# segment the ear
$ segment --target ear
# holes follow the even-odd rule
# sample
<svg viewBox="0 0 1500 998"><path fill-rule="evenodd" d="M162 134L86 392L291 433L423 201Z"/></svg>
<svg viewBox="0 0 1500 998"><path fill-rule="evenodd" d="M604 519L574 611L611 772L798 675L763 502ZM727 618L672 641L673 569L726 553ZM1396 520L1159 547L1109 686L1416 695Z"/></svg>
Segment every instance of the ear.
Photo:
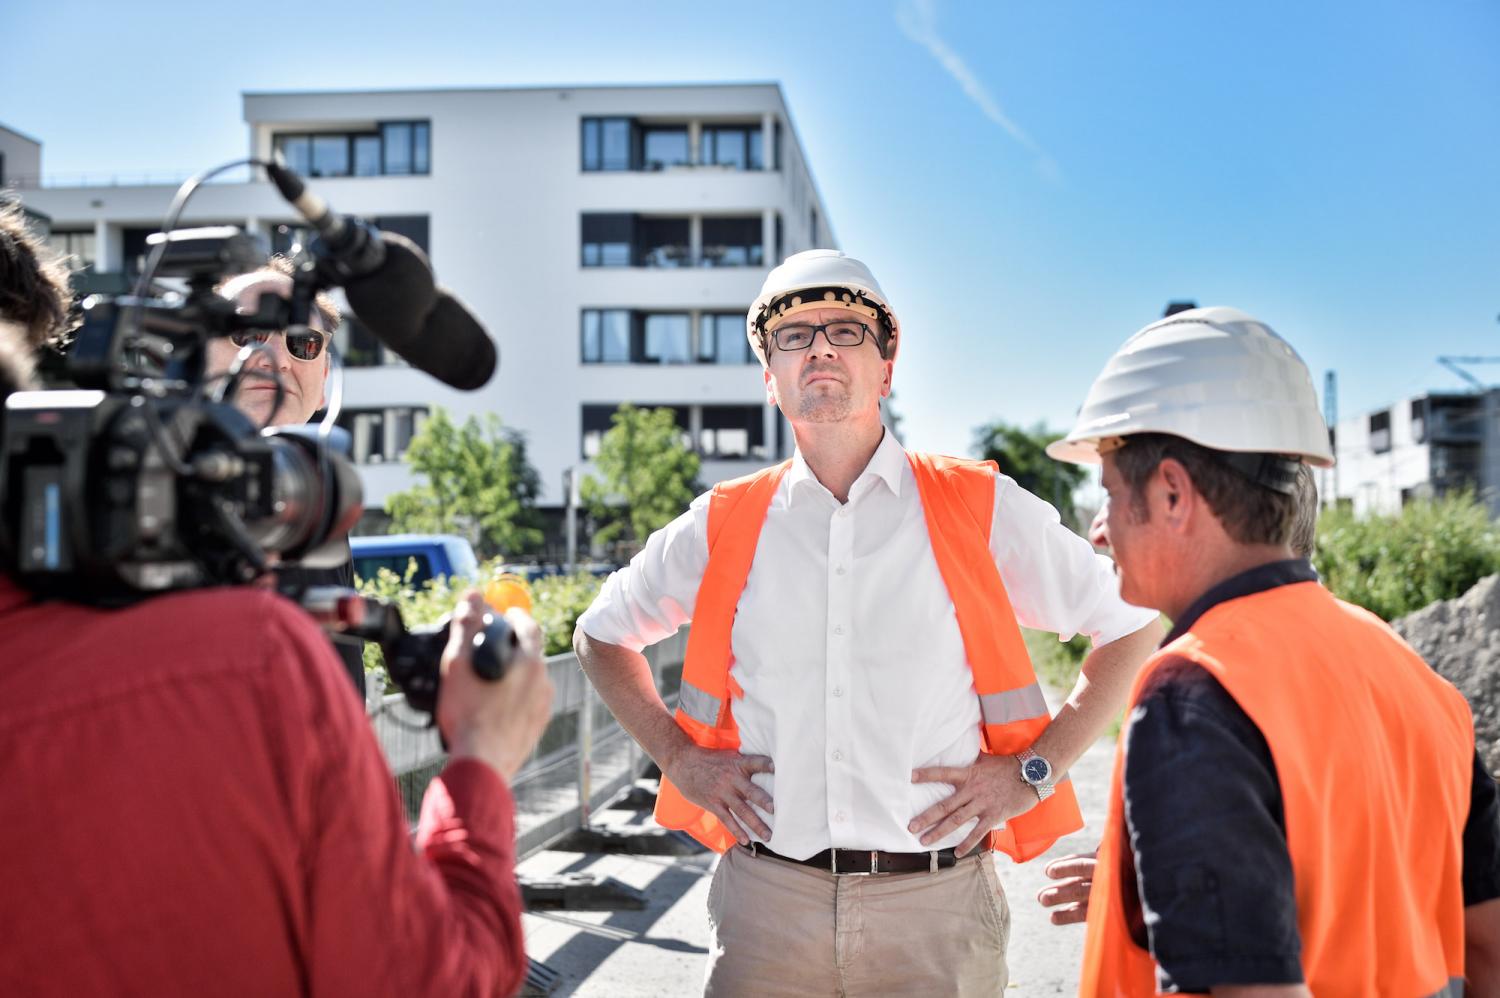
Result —
<svg viewBox="0 0 1500 998"><path fill-rule="evenodd" d="M1153 476L1159 486L1157 498L1164 521L1171 526L1180 529L1189 523L1201 503L1201 499L1186 468L1176 459L1164 457Z"/></svg>
<svg viewBox="0 0 1500 998"><path fill-rule="evenodd" d="M894 361L890 360L883 361L884 375L881 391L881 398L888 398L892 390Z"/></svg>

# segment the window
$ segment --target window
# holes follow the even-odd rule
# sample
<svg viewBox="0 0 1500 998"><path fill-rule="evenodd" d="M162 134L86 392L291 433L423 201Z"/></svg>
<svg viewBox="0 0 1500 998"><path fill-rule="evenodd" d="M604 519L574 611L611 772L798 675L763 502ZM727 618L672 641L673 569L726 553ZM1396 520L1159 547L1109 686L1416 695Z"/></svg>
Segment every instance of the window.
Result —
<svg viewBox="0 0 1500 998"><path fill-rule="evenodd" d="M1369 442L1372 451L1377 454L1389 452L1392 445L1390 427L1390 413L1388 409L1371 415L1368 422Z"/></svg>
<svg viewBox="0 0 1500 998"><path fill-rule="evenodd" d="M375 131L348 132L280 133L273 135L273 147L295 172L310 177L399 175L426 174L430 172L430 123L423 121L382 123Z"/></svg>
<svg viewBox="0 0 1500 998"><path fill-rule="evenodd" d="M582 363L678 364L691 362L693 355L691 343L692 317L687 313L671 313L635 312L619 309L585 309L582 314Z"/></svg>
<svg viewBox="0 0 1500 998"><path fill-rule="evenodd" d="M95 263L95 232L91 229L86 230L53 230L46 239L50 247L60 254L74 258L79 266L90 267Z"/></svg>
<svg viewBox="0 0 1500 998"><path fill-rule="evenodd" d="M641 353L641 361L647 363L670 364L688 363L691 359L690 334L690 317L686 314L663 313L659 314L645 314L641 321L643 343Z"/></svg>
<svg viewBox="0 0 1500 998"><path fill-rule="evenodd" d="M383 172L392 175L406 175L413 172L412 142L411 125L404 123L391 123L382 126L383 157Z"/></svg>
<svg viewBox="0 0 1500 998"><path fill-rule="evenodd" d="M758 217L745 218L705 218L702 223L703 265L723 267L762 266L764 261L762 222Z"/></svg>
<svg viewBox="0 0 1500 998"><path fill-rule="evenodd" d="M705 126L702 131L700 162L706 165L720 165L742 170L763 170L762 133L759 126Z"/></svg>
<svg viewBox="0 0 1500 998"><path fill-rule="evenodd" d="M700 363L719 364L744 364L754 362L754 356L747 340L744 315L737 313L706 313L700 316L698 350L697 358Z"/></svg>
<svg viewBox="0 0 1500 998"><path fill-rule="evenodd" d="M611 266L629 266L632 261L632 249L635 217L628 214L595 214L587 213L582 215L581 225L582 253L582 265L586 267Z"/></svg>
<svg viewBox="0 0 1500 998"><path fill-rule="evenodd" d="M334 345L344 366L354 368L373 367L391 363L394 357L354 315L345 315L341 324L334 336Z"/></svg>
<svg viewBox="0 0 1500 998"><path fill-rule="evenodd" d="M688 132L684 126L668 127L649 127L641 129L642 168L646 170L660 170L666 167L690 164Z"/></svg>
<svg viewBox="0 0 1500 998"><path fill-rule="evenodd" d="M598 455L603 436L613 425L612 418L620 403L606 404L585 404L581 406L581 456L586 459L593 459ZM673 411L675 420L682 433L683 443L692 446L688 436L689 424L689 408L684 406L666 406L645 402L633 402L637 408L648 409L667 408Z"/></svg>
<svg viewBox="0 0 1500 998"><path fill-rule="evenodd" d="M349 176L351 172L350 154L351 138L343 135L327 136L318 135L312 138L310 176L321 177Z"/></svg>
<svg viewBox="0 0 1500 998"><path fill-rule="evenodd" d="M603 435L612 426L611 419L617 407L609 405L582 405L582 423L581 456L586 459L592 459L598 455Z"/></svg>
<svg viewBox="0 0 1500 998"><path fill-rule="evenodd" d="M728 459L769 458L770 454L765 445L764 420L764 408L759 406L709 406L702 407L698 446L701 455L708 458Z"/></svg>
<svg viewBox="0 0 1500 998"><path fill-rule="evenodd" d="M376 176L382 173L383 146L381 137L377 135L360 135L354 137L354 175L359 176Z"/></svg>
<svg viewBox="0 0 1500 998"><path fill-rule="evenodd" d="M410 240L430 256L430 221L427 215L386 215L384 216L375 216L373 220L376 226L383 231L399 234Z"/></svg>
<svg viewBox="0 0 1500 998"><path fill-rule="evenodd" d="M582 359L584 363L628 363L631 358L631 313L627 310L607 310L587 309L582 312Z"/></svg>
<svg viewBox="0 0 1500 998"><path fill-rule="evenodd" d="M632 169L633 123L629 118L582 118L582 170L587 171L624 171Z"/></svg>
<svg viewBox="0 0 1500 998"><path fill-rule="evenodd" d="M1410 405L1412 438L1415 443L1425 443L1427 436L1427 423L1428 399L1424 398L1413 399Z"/></svg>
<svg viewBox="0 0 1500 998"><path fill-rule="evenodd" d="M638 218L636 222L636 243L633 264L637 266L656 267L679 267L688 263L690 257L689 220L685 218Z"/></svg>
<svg viewBox="0 0 1500 998"><path fill-rule="evenodd" d="M392 408L344 410L338 417L337 424L348 431L352 437L351 457L356 464L374 464L401 460L415 434L421 430L429 411L424 407L390 407Z"/></svg>

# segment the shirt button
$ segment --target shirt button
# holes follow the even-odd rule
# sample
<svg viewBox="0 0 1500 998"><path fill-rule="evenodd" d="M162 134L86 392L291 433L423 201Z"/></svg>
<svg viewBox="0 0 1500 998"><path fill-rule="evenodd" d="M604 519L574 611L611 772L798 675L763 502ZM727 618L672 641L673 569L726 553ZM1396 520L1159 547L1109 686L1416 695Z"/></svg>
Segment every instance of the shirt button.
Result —
<svg viewBox="0 0 1500 998"><path fill-rule="evenodd" d="M831 692L833 697L840 697L844 694L841 687L834 687Z"/></svg>
<svg viewBox="0 0 1500 998"><path fill-rule="evenodd" d="M836 625L833 629L833 633L837 635L841 635L843 633L843 629L841 625Z"/></svg>
<svg viewBox="0 0 1500 998"><path fill-rule="evenodd" d="M844 575L846 572L844 565L839 565L836 569L836 574L840 576Z"/></svg>
<svg viewBox="0 0 1500 998"><path fill-rule="evenodd" d="M843 753L839 750L835 750L832 754L832 758L834 762L842 761L843 757Z"/></svg>
<svg viewBox="0 0 1500 998"><path fill-rule="evenodd" d="M844 811L837 811L834 816L834 820L837 822L842 822L846 820L846 815Z"/></svg>

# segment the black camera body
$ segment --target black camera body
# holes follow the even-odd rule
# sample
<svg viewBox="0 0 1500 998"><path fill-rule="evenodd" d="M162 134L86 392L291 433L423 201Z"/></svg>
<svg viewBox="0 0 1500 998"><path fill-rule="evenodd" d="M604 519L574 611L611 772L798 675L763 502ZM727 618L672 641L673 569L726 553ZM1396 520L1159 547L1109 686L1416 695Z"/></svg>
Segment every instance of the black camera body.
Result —
<svg viewBox="0 0 1500 998"><path fill-rule="evenodd" d="M347 559L346 536L360 516L362 492L358 475L335 441L347 448L347 435L330 424L261 429L228 402L242 374L243 355L217 385L205 370L208 342L241 330L282 330L306 326L316 292L336 283L339 271L304 250L295 263L291 296L262 295L256 312L245 314L213 290L222 278L255 270L268 260L258 240L232 226L157 233L148 275L181 280L187 290L159 295L94 296L82 302L82 324L49 389L8 395L0 425L0 567L17 583L40 596L102 606L120 606L169 592L219 585L244 585L280 565L332 569ZM320 617L326 627L381 642L396 680L415 694L413 705L430 712L435 706L445 628L407 632L396 609L342 589L334 598L349 607L361 606L359 626ZM498 678L515 647L514 634L496 617L475 645L486 678ZM310 593L289 593L319 618Z"/></svg>

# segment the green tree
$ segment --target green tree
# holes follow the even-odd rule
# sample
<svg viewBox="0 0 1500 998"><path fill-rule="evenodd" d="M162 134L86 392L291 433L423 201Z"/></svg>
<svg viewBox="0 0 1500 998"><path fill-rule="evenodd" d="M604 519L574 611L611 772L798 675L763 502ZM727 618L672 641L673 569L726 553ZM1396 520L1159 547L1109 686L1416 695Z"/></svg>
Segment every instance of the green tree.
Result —
<svg viewBox="0 0 1500 998"><path fill-rule="evenodd" d="M979 427L975 432L974 450L984 459L997 462L1001 472L1009 476L1029 492L1053 504L1059 511L1065 523L1077 530L1080 525L1073 501L1073 493L1086 479L1087 471L1079 466L1054 460L1045 453L1046 446L1064 435L1050 430L1041 422L1028 429L998 421Z"/></svg>
<svg viewBox="0 0 1500 998"><path fill-rule="evenodd" d="M445 410L437 407L411 442L405 455L413 470L425 479L409 490L388 496L386 506L395 532L458 533L469 537L481 558L529 553L540 547L545 537L535 503L540 489L539 475L527 460L524 438L515 431L504 428L499 418L491 413L482 423L472 416L460 426L454 423Z"/></svg>
<svg viewBox="0 0 1500 998"><path fill-rule="evenodd" d="M639 542L683 512L699 490L696 479L701 464L698 456L689 449L671 408L640 409L626 403L612 415L612 427L603 436L595 463L601 477L585 476L580 483L580 498L596 526L593 538L603 545L617 541Z"/></svg>

